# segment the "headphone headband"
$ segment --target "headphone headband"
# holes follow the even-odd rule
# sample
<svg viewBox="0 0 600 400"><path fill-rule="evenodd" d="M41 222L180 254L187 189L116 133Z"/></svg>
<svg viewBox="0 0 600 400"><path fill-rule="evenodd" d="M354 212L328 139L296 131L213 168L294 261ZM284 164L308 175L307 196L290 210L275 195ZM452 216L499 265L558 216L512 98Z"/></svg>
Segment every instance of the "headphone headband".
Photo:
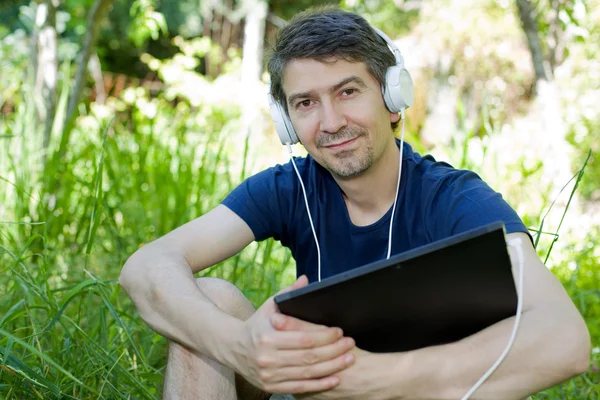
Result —
<svg viewBox="0 0 600 400"><path fill-rule="evenodd" d="M394 56L396 61L396 66L399 66L404 67L404 60L402 55L399 49L395 44L384 32L379 29L375 27L372 27L375 32L383 39L384 39Z"/></svg>

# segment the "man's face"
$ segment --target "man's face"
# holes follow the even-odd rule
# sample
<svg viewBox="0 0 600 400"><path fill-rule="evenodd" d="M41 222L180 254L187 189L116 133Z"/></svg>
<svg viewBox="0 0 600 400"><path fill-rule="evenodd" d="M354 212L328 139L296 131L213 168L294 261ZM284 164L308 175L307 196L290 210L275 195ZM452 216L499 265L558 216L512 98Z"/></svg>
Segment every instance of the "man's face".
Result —
<svg viewBox="0 0 600 400"><path fill-rule="evenodd" d="M379 83L368 71L364 63L352 63L342 60L323 62L311 59L295 59L286 66L283 77L283 87L291 120L300 140L310 155L319 163L339 178L351 178L364 172L378 160L393 137L390 122L398 121L398 115L387 110L384 103Z"/></svg>

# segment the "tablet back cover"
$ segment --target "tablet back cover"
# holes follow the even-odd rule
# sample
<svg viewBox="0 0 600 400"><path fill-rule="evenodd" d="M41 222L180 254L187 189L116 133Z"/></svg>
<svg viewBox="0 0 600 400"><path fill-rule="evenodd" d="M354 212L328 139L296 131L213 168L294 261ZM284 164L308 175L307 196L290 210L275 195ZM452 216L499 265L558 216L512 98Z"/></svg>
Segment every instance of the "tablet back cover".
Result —
<svg viewBox="0 0 600 400"><path fill-rule="evenodd" d="M391 352L404 351L457 341L515 314L517 303L517 296L505 241L503 225L497 224L491 227L482 228L481 232L471 232L393 257L384 265L385 261L374 263L315 284L277 297L276 302L281 312L313 323L341 327L346 335L354 338L358 347L371 352Z"/></svg>

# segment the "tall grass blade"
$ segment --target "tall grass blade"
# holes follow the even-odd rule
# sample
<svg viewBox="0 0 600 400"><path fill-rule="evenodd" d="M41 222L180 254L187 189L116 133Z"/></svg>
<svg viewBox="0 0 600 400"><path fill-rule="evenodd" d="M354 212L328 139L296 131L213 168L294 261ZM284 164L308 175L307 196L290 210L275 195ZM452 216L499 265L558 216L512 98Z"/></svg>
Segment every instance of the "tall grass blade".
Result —
<svg viewBox="0 0 600 400"><path fill-rule="evenodd" d="M100 217L99 219L98 204L102 202L102 181L104 158L108 133L114 119L114 115L107 125L104 131L102 144L100 158L95 174L94 202L90 219L90 224L85 252L86 256L86 266L87 264L87 260L89 256L97 228L98 228ZM95 217L98 213L98 218Z"/></svg>
<svg viewBox="0 0 600 400"><path fill-rule="evenodd" d="M85 384L66 370L60 365L50 357L40 351L19 338L0 328L0 334L12 340L33 354L41 358L73 381L79 384L94 394L98 394L95 389Z"/></svg>
<svg viewBox="0 0 600 400"><path fill-rule="evenodd" d="M119 326L123 329L132 348L134 352L145 366L147 366L147 361L138 348L131 335L130 331L125 324L124 324L109 300L108 296L103 287L100 287L101 297L105 305Z"/></svg>
<svg viewBox="0 0 600 400"><path fill-rule="evenodd" d="M0 221L0 224L15 225L42 225L46 223L44 222L23 222L5 221Z"/></svg>
<svg viewBox="0 0 600 400"><path fill-rule="evenodd" d="M16 183L14 183L7 179L1 176L0 175L0 180L5 182L11 185L37 202L38 201L40 201L37 199L29 192L20 185Z"/></svg>
<svg viewBox="0 0 600 400"><path fill-rule="evenodd" d="M106 364L111 364L115 361L110 356L108 350L100 345L94 340L74 321L65 315L64 319L70 323L85 339L88 344L93 348L95 357L104 360ZM130 371L119 364L116 364L115 368L123 378L126 378L144 393L145 393L147 398L155 399L155 396L148 389L144 382L139 381L136 377L132 375ZM93 393L97 394L99 393L95 392Z"/></svg>
<svg viewBox="0 0 600 400"><path fill-rule="evenodd" d="M0 365L0 369L4 370L8 373L15 375L13 376L18 376L22 374L19 370L16 371L4 365ZM23 381L35 394L38 398L42 399L44 398L41 393L39 393L31 383L26 380L24 381ZM28 377L30 376L25 375L24 378L27 379L32 379ZM9 386L7 385L0 385L0 388L4 386Z"/></svg>
<svg viewBox="0 0 600 400"><path fill-rule="evenodd" d="M19 309L23 306L25 300L21 299L10 308L0 320L0 328L2 327L5 322L6 321Z"/></svg>
<svg viewBox="0 0 600 400"><path fill-rule="evenodd" d="M13 340L9 338L8 337L6 346L4 347L3 354L2 365L8 365L8 360L11 354L13 345L15 343L12 341Z"/></svg>
<svg viewBox="0 0 600 400"><path fill-rule="evenodd" d="M554 200L552 202L550 206L541 219L539 228L535 229L529 228L530 231L536 233L536 238L534 244L534 248L537 248L542 234L548 234L554 236L549 250L546 256L544 263L548 260L550 253L554 244L559 238L558 231L565 217L576 190L582 178L586 167L591 156L591 149L590 149L582 167L577 171L561 189ZM575 178L576 180L575 184L571 192L566 206L556 232L553 233L543 232L545 221L561 194L569 185Z"/></svg>
<svg viewBox="0 0 600 400"><path fill-rule="evenodd" d="M583 177L585 169L588 163L591 156L591 149L590 149L585 160L583 165L579 171L577 175L577 179L571 192L564 211L556 231L557 235L563 222L572 200L577 189ZM558 235L551 243L548 252L544 261L545 264L549 258L554 245L558 239Z"/></svg>
<svg viewBox="0 0 600 400"><path fill-rule="evenodd" d="M64 300L63 304L53 318L44 329L43 332L47 332L53 328L54 324L58 321L68 305L75 297L84 294L85 289L91 286L94 286L98 284L98 282L93 280L87 280L80 283L72 289L69 292Z"/></svg>

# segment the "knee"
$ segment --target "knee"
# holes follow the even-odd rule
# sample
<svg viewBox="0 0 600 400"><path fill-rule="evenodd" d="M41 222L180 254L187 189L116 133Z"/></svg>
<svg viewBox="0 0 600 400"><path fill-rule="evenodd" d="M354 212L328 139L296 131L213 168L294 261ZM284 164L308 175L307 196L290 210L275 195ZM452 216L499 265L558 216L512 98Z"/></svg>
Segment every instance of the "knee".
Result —
<svg viewBox="0 0 600 400"><path fill-rule="evenodd" d="M228 281L221 279L209 277L196 278L197 285L203 293L207 297L224 312L237 318L242 320L246 320L254 313L255 309L249 301L237 287Z"/></svg>

